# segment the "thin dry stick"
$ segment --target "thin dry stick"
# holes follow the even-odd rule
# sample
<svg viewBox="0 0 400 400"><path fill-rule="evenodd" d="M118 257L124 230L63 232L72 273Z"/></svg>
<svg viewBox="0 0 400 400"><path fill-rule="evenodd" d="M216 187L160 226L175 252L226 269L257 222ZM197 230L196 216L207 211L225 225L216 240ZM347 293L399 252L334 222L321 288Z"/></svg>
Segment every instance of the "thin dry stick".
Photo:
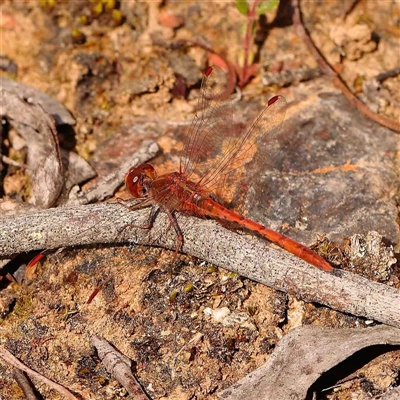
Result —
<svg viewBox="0 0 400 400"><path fill-rule="evenodd" d="M1 158L2 162L5 164L19 168L23 168L26 166L23 163L15 161L12 159L4 155L2 155Z"/></svg>
<svg viewBox="0 0 400 400"><path fill-rule="evenodd" d="M171 366L171 377L173 381L175 378L175 365L178 357L182 352L188 346L192 344L197 344L203 337L203 333L199 332L197 332L193 337L192 339L185 343L175 355Z"/></svg>
<svg viewBox="0 0 400 400"><path fill-rule="evenodd" d="M149 397L144 392L141 386L131 371L131 360L119 352L108 343L104 338L94 335L91 338L91 342L97 351L100 359L108 371L128 392L136 400L149 400Z"/></svg>
<svg viewBox="0 0 400 400"><path fill-rule="evenodd" d="M7 362L14 367L19 369L25 372L29 375L41 381L64 396L67 400L80 400L64 387L54 382L35 371L26 366L20 361L15 357L7 350L4 347L0 346L0 357L4 359Z"/></svg>
<svg viewBox="0 0 400 400"><path fill-rule="evenodd" d="M24 394L26 400L38 400L38 398L35 394L30 382L29 381L25 374L20 369L16 368L14 368L13 375L14 378L18 384L21 388Z"/></svg>
<svg viewBox="0 0 400 400"><path fill-rule="evenodd" d="M376 76L375 76L374 80L375 78L380 83L389 78L395 77L398 75L400 75L400 66L398 66L392 69L381 73Z"/></svg>
<svg viewBox="0 0 400 400"><path fill-rule="evenodd" d="M138 150L123 162L121 163L120 167L108 175L97 185L79 194L78 200L72 199L66 204L88 204L97 201L101 201L113 195L119 187L123 184L125 175L131 166L136 166L149 160L154 157L159 153L160 149L157 143L152 141L144 141Z"/></svg>
<svg viewBox="0 0 400 400"><path fill-rule="evenodd" d="M352 103L356 108L369 118L386 127L396 132L400 133L400 123L391 119L373 112L348 88L346 84L325 59L324 57L317 48L310 37L303 23L300 9L299 0L292 0L292 4L294 8L293 21L299 35L305 43L316 61L325 74L331 77L333 82Z"/></svg>
<svg viewBox="0 0 400 400"><path fill-rule="evenodd" d="M183 252L207 261L278 290L296 295L303 300L322 304L342 312L375 320L393 326L400 327L400 291L392 287L372 281L346 271L336 270L332 273L327 273L314 267L284 251L279 251L268 247L265 240L258 239L253 236L239 235L225 229L216 222L178 215L178 220L184 236ZM150 236L147 230L130 227L120 230L129 223L141 226L147 222L149 210L131 212L121 205L108 203L81 207L52 209L16 216L0 218L0 257L8 257L12 254L37 250L82 245L108 243L123 243L150 244L172 249L176 248L176 237L172 229L155 241L154 234ZM169 224L167 216L161 213L157 218L153 227L160 233Z"/></svg>

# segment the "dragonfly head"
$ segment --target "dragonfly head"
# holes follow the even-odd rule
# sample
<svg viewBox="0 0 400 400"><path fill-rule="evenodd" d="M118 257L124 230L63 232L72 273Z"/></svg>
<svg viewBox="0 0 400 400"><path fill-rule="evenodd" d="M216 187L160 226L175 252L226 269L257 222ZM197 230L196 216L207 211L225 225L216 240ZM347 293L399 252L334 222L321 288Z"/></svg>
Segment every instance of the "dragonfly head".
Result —
<svg viewBox="0 0 400 400"><path fill-rule="evenodd" d="M149 194L150 189L151 191L153 181L156 177L156 173L154 168L151 164L145 163L135 167L131 167L125 176L125 184L129 192L133 197L138 198L146 198Z"/></svg>

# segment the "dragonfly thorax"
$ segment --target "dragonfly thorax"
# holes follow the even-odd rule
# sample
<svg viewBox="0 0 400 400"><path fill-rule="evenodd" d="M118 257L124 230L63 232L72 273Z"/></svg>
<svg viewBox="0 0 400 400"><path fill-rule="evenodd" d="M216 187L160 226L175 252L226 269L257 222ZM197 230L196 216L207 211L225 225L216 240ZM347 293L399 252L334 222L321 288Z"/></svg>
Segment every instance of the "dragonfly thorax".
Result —
<svg viewBox="0 0 400 400"><path fill-rule="evenodd" d="M163 175L158 177L152 182L151 195L157 202L162 204L172 210L178 209L179 210L186 210L189 205L189 209L198 202L202 198L208 194L196 183L189 180L186 174L176 172Z"/></svg>

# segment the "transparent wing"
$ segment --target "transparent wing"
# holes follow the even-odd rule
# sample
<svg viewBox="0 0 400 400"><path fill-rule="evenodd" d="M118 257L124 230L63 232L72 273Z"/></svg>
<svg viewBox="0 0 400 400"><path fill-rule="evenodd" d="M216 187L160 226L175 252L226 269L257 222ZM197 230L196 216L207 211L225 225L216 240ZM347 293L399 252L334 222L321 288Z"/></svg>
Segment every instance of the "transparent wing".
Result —
<svg viewBox="0 0 400 400"><path fill-rule="evenodd" d="M223 143L227 138L228 131L225 131L227 127L232 126L233 116L233 109L230 103L222 101L228 81L228 77L226 73L218 67L209 67L204 74L201 89L201 93L198 104L199 112L194 118L190 128L189 133L182 152L180 167L180 172L186 173L190 178L193 174L200 178L205 173L207 161L212 159L220 153Z"/></svg>
<svg viewBox="0 0 400 400"><path fill-rule="evenodd" d="M184 148L181 163L181 171L187 174L189 178L199 183L204 189L218 193L219 189L226 187L234 171L242 167L254 157L257 149L256 142L263 141L263 156L269 157L276 142L276 138L285 115L286 101L283 96L273 96L263 110L249 127L240 132L236 132L233 123L233 108L231 104L221 101L219 96L227 82L226 74L219 68L213 66L211 71L207 70L204 76L201 91L201 97L199 101L201 109L200 115L196 116L192 124L187 141Z"/></svg>

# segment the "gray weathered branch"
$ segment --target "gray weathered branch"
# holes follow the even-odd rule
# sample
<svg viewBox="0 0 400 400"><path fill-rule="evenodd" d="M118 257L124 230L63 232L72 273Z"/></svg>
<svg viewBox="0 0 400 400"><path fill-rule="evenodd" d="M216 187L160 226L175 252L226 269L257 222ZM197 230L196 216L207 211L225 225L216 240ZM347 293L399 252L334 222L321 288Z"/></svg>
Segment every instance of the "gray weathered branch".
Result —
<svg viewBox="0 0 400 400"><path fill-rule="evenodd" d="M265 241L246 235L239 235L225 229L214 221L206 221L191 217L177 216L185 239L183 251L278 290L293 294L304 300L319 303L340 311L375 320L393 326L400 327L400 291L392 287L374 282L345 271L337 270L333 273L326 273L283 251L273 249L267 246ZM16 253L81 245L108 243L118 243L151 244L174 249L176 239L172 228L164 235L154 235L145 230L131 227L122 229L128 223L142 225L146 222L149 210L132 212L117 204L97 204L89 206L53 209L20 215L0 218L0 257L6 258ZM160 213L153 229L159 232L169 225L166 216Z"/></svg>

